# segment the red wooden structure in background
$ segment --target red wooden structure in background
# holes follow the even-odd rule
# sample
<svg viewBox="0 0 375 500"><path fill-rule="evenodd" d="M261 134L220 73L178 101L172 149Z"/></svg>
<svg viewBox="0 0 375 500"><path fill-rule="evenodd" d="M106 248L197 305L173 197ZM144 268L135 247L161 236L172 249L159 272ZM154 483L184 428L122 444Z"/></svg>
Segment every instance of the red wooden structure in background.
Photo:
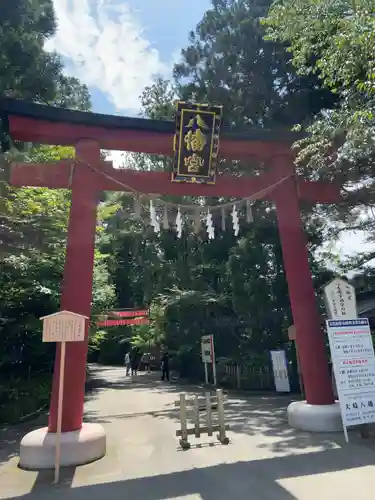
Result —
<svg viewBox="0 0 375 500"><path fill-rule="evenodd" d="M106 315L106 318L101 320L97 321L96 325L100 327L124 326L141 325L149 324L150 323L148 310L127 310L125 311L112 311Z"/></svg>

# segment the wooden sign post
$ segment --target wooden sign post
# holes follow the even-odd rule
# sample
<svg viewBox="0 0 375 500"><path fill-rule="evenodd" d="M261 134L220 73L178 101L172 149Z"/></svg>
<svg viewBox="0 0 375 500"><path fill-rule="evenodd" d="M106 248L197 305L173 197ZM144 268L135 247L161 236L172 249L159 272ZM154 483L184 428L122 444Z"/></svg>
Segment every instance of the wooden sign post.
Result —
<svg viewBox="0 0 375 500"><path fill-rule="evenodd" d="M62 417L65 370L65 364L66 342L82 342L85 338L85 323L89 318L85 316L67 311L61 311L47 316L39 318L43 321L43 342L56 342L61 343L59 373L58 405L57 418L56 445L55 452L55 462L54 485L59 482L60 463L61 453L61 439Z"/></svg>
<svg viewBox="0 0 375 500"><path fill-rule="evenodd" d="M355 288L346 281L340 278L336 278L326 285L324 289L324 297L328 319L353 319L357 318L357 309Z"/></svg>
<svg viewBox="0 0 375 500"><path fill-rule="evenodd" d="M213 376L213 382L215 387L217 384L216 362L215 355L214 342L213 335L207 335L201 337L201 353L202 361L204 365L205 373L205 381L208 385L208 364L212 364Z"/></svg>

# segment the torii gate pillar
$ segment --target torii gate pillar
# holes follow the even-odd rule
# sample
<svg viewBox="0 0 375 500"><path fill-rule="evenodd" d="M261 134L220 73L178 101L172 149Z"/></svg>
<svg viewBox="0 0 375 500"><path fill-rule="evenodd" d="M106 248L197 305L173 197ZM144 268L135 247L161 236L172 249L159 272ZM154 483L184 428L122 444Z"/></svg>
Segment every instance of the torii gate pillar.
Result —
<svg viewBox="0 0 375 500"><path fill-rule="evenodd" d="M100 162L100 146L97 142L89 140L80 140L75 147L76 158L81 162L76 163L72 172L71 202L65 263L61 295L60 309L77 313L90 317L91 311L92 290L98 193L94 181L94 175L85 164L96 165ZM66 349L65 378L65 388L62 421L62 432L76 431L82 427L83 410L85 391L86 369L86 363L88 347L88 323L87 321L85 342L67 344ZM58 344L56 356L49 420L49 432L56 432L57 420L57 406L59 379L59 362L60 350Z"/></svg>
<svg viewBox="0 0 375 500"><path fill-rule="evenodd" d="M86 165L97 165L100 161L100 145L94 140L81 140L76 144L75 153L80 163L75 163L70 175L71 189L71 200L64 273L61 295L60 309L78 313L90 318L91 308L98 194L95 175ZM83 423L86 371L86 363L88 347L88 321L86 321L85 342L66 343L66 350L62 415L61 456L60 461L61 466L81 465L102 458L106 452L106 438L104 429L100 424ZM38 429L28 434L22 439L20 447L20 467L27 469L47 469L53 467L57 422L59 378L63 375L59 373L60 361L60 344L57 344L56 351L48 428Z"/></svg>
<svg viewBox="0 0 375 500"><path fill-rule="evenodd" d="M342 423L339 403L334 401L331 378L329 373L327 354L325 348L324 335L321 329L321 321L316 302L315 292L308 258L307 241L302 225L296 182L294 177L290 177L275 189L274 196L285 271L287 279L292 313L297 335L298 350L307 401L291 403L288 408L288 422L292 427L303 430L323 432L338 431L342 429ZM277 161L277 168L287 173L290 168L290 159L279 157Z"/></svg>

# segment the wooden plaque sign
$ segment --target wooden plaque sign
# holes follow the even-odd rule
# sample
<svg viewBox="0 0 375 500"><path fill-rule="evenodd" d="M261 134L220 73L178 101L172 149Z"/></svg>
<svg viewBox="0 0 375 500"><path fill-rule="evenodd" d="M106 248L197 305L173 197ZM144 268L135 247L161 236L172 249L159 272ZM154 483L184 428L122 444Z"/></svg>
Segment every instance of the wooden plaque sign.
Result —
<svg viewBox="0 0 375 500"><path fill-rule="evenodd" d="M203 104L196 104L179 101L177 104L176 119L176 130L174 140L174 161L172 177L172 182L206 183L211 184L215 184L216 176L222 113L222 106L214 106Z"/></svg>
<svg viewBox="0 0 375 500"><path fill-rule="evenodd" d="M84 316L68 311L59 311L59 312L40 318L43 322L43 342L81 342L85 340L85 323L88 318Z"/></svg>

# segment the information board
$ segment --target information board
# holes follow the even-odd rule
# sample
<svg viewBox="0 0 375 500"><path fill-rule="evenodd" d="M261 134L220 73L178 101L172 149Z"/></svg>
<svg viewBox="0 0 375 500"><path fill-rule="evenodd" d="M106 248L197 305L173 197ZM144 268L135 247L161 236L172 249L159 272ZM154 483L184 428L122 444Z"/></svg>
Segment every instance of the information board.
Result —
<svg viewBox="0 0 375 500"><path fill-rule="evenodd" d="M203 363L212 363L213 359L213 340L212 335L208 335L206 336L202 336L201 339L201 354Z"/></svg>
<svg viewBox="0 0 375 500"><path fill-rule="evenodd" d="M368 319L341 320L333 319L326 322L333 366L343 423L345 427L375 422L375 359L372 339Z"/></svg>
<svg viewBox="0 0 375 500"><path fill-rule="evenodd" d="M276 392L290 392L290 385L289 380L287 363L286 354L284 350L275 350L270 352L273 370L274 378Z"/></svg>
<svg viewBox="0 0 375 500"><path fill-rule="evenodd" d="M81 342L85 340L85 324L88 319L86 316L81 315L67 311L62 311L40 318L43 322L43 333L42 342L55 342L59 343L64 342Z"/></svg>

